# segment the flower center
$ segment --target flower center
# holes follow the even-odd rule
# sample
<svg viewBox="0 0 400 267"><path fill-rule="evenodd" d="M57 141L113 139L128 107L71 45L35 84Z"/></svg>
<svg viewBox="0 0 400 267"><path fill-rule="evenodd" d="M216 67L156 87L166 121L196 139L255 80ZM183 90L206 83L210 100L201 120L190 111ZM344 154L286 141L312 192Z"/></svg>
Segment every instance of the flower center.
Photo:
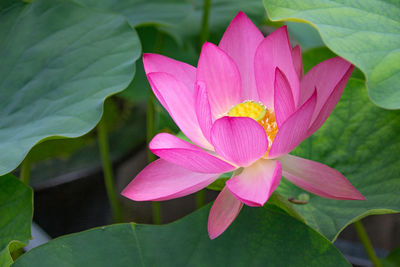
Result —
<svg viewBox="0 0 400 267"><path fill-rule="evenodd" d="M269 110L262 104L258 102L252 101L245 101L232 107L228 112L228 116L235 117L248 117L253 119L257 121L265 130L268 138L269 145L268 152L276 135L278 131L278 127L276 121L274 112Z"/></svg>

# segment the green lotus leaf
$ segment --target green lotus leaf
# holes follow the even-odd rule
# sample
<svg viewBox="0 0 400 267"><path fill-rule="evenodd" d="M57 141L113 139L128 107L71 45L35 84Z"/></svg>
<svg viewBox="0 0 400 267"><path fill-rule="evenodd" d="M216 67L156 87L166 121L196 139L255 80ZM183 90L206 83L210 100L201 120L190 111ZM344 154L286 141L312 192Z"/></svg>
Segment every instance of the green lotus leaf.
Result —
<svg viewBox="0 0 400 267"><path fill-rule="evenodd" d="M101 119L104 99L126 88L134 76L134 64L140 55L141 49L139 40L136 33L123 17L115 14L99 12L67 0L38 0L30 4L16 3L0 12L1 25L0 34L0 174L5 174L15 169L34 145L42 140L57 137L78 137L90 131Z"/></svg>
<svg viewBox="0 0 400 267"><path fill-rule="evenodd" d="M332 51L353 63L364 72L367 78L366 82L370 99L377 105L389 109L400 109L400 103L400 15L400 1L394 0L368 0L364 1L342 0L306 0L302 1L280 0L263 0L269 16L273 20L283 20L309 23L318 30L324 42Z"/></svg>
<svg viewBox="0 0 400 267"><path fill-rule="evenodd" d="M14 267L29 266L97 266L220 266L322 266L351 266L330 242L311 228L290 216L274 206L268 206L264 208L253 208L245 207L227 231L215 240L210 240L207 233L207 219L210 206L209 205L188 216L171 224L161 226L130 224L121 224L102 227L58 238L34 249L20 257L15 263Z"/></svg>
<svg viewBox="0 0 400 267"><path fill-rule="evenodd" d="M4 267L9 266L14 262L11 256L12 252L25 246L28 242L31 236L31 223L33 215L33 193L32 189L20 182L17 178L10 174L8 174L0 177L0 256L0 266Z"/></svg>

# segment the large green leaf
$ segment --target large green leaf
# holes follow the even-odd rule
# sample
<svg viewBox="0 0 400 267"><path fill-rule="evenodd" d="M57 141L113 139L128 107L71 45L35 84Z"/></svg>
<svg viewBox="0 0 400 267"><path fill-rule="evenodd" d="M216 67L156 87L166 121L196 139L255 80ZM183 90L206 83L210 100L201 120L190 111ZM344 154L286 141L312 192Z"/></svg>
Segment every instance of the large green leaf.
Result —
<svg viewBox="0 0 400 267"><path fill-rule="evenodd" d="M17 249L26 245L31 237L30 226L33 214L33 194L32 189L26 186L15 177L9 174L4 176L0 176L0 266L5 267L10 265L13 261L10 254Z"/></svg>
<svg viewBox="0 0 400 267"><path fill-rule="evenodd" d="M336 53L352 62L366 74L369 96L374 103L384 108L395 109L400 108L400 21L400 0L321 0L317 1L313 0L296 1L286 0L263 0L271 20L287 20L305 22L311 24L318 29L325 44Z"/></svg>
<svg viewBox="0 0 400 267"><path fill-rule="evenodd" d="M136 26L146 24L158 24L166 26L170 26L178 24L183 19L192 12L192 5L188 2L180 0L79 0L79 2L87 6L114 12L119 13L125 16L133 26Z"/></svg>
<svg viewBox="0 0 400 267"><path fill-rule="evenodd" d="M105 98L126 88L134 75L134 62L140 55L140 44L136 33L122 16L94 11L67 0L38 0L29 5L17 4L0 12L0 20L2 24L0 31L0 167L0 174L8 173L18 166L32 146L43 139L55 136L76 137L85 134L95 126L101 117L103 103Z"/></svg>
<svg viewBox="0 0 400 267"><path fill-rule="evenodd" d="M349 266L345 259L330 242L306 225L289 216L281 210L272 206L265 208L244 208L238 217L228 230L215 240L210 240L207 234L207 229L208 206L172 224L161 226L122 224L97 228L83 232L62 237L54 240L30 251L18 259L14 266L136 266L287 266Z"/></svg>
<svg viewBox="0 0 400 267"><path fill-rule="evenodd" d="M400 122L400 111L384 110L372 104L368 99L363 80L351 78L337 106L323 126L312 136L303 142L298 148L294 150L293 154L323 163L343 173L360 192L366 197L367 201L353 201L331 200L309 194L308 205L296 205L296 207L310 225L331 240L335 239L342 229L352 222L368 215L375 214L391 213L400 211ZM287 197L297 197L305 192L284 179L277 190ZM303 55L305 66L315 65L322 51L311 50Z"/></svg>

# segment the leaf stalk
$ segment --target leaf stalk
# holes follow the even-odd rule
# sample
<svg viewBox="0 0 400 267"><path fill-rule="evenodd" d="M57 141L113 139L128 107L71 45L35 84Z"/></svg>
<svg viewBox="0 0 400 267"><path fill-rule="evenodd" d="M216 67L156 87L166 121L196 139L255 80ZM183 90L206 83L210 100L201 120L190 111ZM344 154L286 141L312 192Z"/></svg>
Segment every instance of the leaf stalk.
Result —
<svg viewBox="0 0 400 267"><path fill-rule="evenodd" d="M360 219L359 221L357 221L353 224L355 228L359 238L363 245L368 256L375 267L382 267L381 263L376 255L368 235Z"/></svg>
<svg viewBox="0 0 400 267"><path fill-rule="evenodd" d="M114 182L114 177L112 168L112 164L110 160L109 151L109 145L108 140L107 129L103 118L99 123L97 127L97 133L102 163L105 184L108 197L112 211L113 217L113 221L116 223L122 222L122 214L121 209L116 192Z"/></svg>

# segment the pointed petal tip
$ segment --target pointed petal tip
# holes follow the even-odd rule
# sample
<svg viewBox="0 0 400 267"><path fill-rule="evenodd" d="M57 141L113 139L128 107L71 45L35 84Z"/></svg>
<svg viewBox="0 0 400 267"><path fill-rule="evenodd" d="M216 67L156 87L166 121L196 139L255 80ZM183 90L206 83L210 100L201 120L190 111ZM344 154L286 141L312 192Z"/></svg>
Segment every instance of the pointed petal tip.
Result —
<svg viewBox="0 0 400 267"><path fill-rule="evenodd" d="M210 47L216 46L216 45L210 42L206 41L205 41L202 46L201 51L202 52L204 51L202 50L208 49ZM200 55L201 57L201 52Z"/></svg>
<svg viewBox="0 0 400 267"><path fill-rule="evenodd" d="M338 200L342 200L361 201L365 201L367 200L355 187L351 185L353 188L351 189L353 189L351 193L350 192L346 192L346 193L344 196L332 195L324 193L320 194L316 194L318 195L325 198ZM312 192L313 193L315 194L316 193Z"/></svg>
<svg viewBox="0 0 400 267"><path fill-rule="evenodd" d="M188 195L200 190L212 183L220 175L212 174L208 174L193 172L189 170L168 162L162 159L158 159L148 165L129 183L123 191L122 195L130 199L137 201L159 201L172 199Z"/></svg>
<svg viewBox="0 0 400 267"><path fill-rule="evenodd" d="M289 36L287 28L287 25L284 25L280 27L275 30L274 32L277 32L284 31L284 32L286 35L289 42ZM290 45L290 42L289 43ZM291 49L291 46L290 47Z"/></svg>
<svg viewBox="0 0 400 267"><path fill-rule="evenodd" d="M283 76L281 69L278 67L276 67L275 70L275 81L278 75L282 75Z"/></svg>
<svg viewBox="0 0 400 267"><path fill-rule="evenodd" d="M274 106L277 124L279 128L286 119L296 111L296 109L290 84L286 76L279 67L275 67L274 88Z"/></svg>
<svg viewBox="0 0 400 267"><path fill-rule="evenodd" d="M283 176L299 187L309 192L322 197L330 199L343 200L367 200L350 182L345 176L336 170L321 163L298 157L290 155L284 155L286 156L279 158L283 168Z"/></svg>
<svg viewBox="0 0 400 267"><path fill-rule="evenodd" d="M331 60L338 61L336 60L342 61L348 64L350 66L348 67L353 67L354 69L354 65L352 63L345 59L339 56L338 56L325 60L328 61L333 61Z"/></svg>
<svg viewBox="0 0 400 267"><path fill-rule="evenodd" d="M214 228L213 230L211 225L210 227L210 221L208 224L208 235L210 239L211 240L212 240L220 236L223 232L216 232Z"/></svg>
<svg viewBox="0 0 400 267"><path fill-rule="evenodd" d="M213 43L206 41L203 44L201 49L199 58L198 63L199 64L201 58L205 56L207 52L215 52L213 51L217 50L217 52L222 51L218 46ZM223 52L224 54L226 53L224 52Z"/></svg>
<svg viewBox="0 0 400 267"><path fill-rule="evenodd" d="M242 85L242 93L241 91L242 100L247 99L251 99L257 101L259 100L254 74L254 59L257 48L264 38L264 36L256 25L246 15L246 14L240 11L233 19L225 31L219 43L218 47L225 51L236 64L240 73Z"/></svg>
<svg viewBox="0 0 400 267"><path fill-rule="evenodd" d="M125 187L120 194L124 197L134 201L141 201L140 197L139 199L138 199L135 194L130 193L128 189L128 187Z"/></svg>
<svg viewBox="0 0 400 267"><path fill-rule="evenodd" d="M151 53L143 53L142 56L143 58L147 58L151 56L153 54Z"/></svg>
<svg viewBox="0 0 400 267"><path fill-rule="evenodd" d="M237 22L236 21L245 19L246 20L250 20L246 14L243 11L239 11L233 19L231 23L233 22Z"/></svg>
<svg viewBox="0 0 400 267"><path fill-rule="evenodd" d="M126 187L120 194L124 197L130 200L138 202L149 201L156 201L148 197L141 197L140 194L136 194L136 192L129 192L129 189L128 191Z"/></svg>
<svg viewBox="0 0 400 267"><path fill-rule="evenodd" d="M150 53L143 53L142 55L142 59L146 73L146 74L150 71L146 71L147 67L152 59L157 56L158 56L158 54Z"/></svg>
<svg viewBox="0 0 400 267"><path fill-rule="evenodd" d="M214 239L221 235L232 223L235 219L239 213L243 205L240 201L235 198L230 192L227 187L225 187L220 193L214 202L210 210L208 220L208 232L210 239Z"/></svg>
<svg viewBox="0 0 400 267"><path fill-rule="evenodd" d="M316 66L322 63L327 64L333 65L332 68L334 65L338 65L345 69L344 73L342 74L343 76L350 72L351 74L355 67L354 64L353 64L347 60L339 56L331 58L330 58L317 64ZM335 72L332 72L332 74L335 74Z"/></svg>
<svg viewBox="0 0 400 267"><path fill-rule="evenodd" d="M120 192L120 196L121 195L128 198L127 195L126 188L125 188Z"/></svg>
<svg viewBox="0 0 400 267"><path fill-rule="evenodd" d="M209 237L211 241L212 240L216 238L217 237L212 237L209 233Z"/></svg>
<svg viewBox="0 0 400 267"><path fill-rule="evenodd" d="M142 58L146 58L152 55L152 53L143 53L142 56Z"/></svg>
<svg viewBox="0 0 400 267"><path fill-rule="evenodd" d="M367 200L355 187L354 190L354 195L350 196L349 196L348 200L358 200L363 201Z"/></svg>

